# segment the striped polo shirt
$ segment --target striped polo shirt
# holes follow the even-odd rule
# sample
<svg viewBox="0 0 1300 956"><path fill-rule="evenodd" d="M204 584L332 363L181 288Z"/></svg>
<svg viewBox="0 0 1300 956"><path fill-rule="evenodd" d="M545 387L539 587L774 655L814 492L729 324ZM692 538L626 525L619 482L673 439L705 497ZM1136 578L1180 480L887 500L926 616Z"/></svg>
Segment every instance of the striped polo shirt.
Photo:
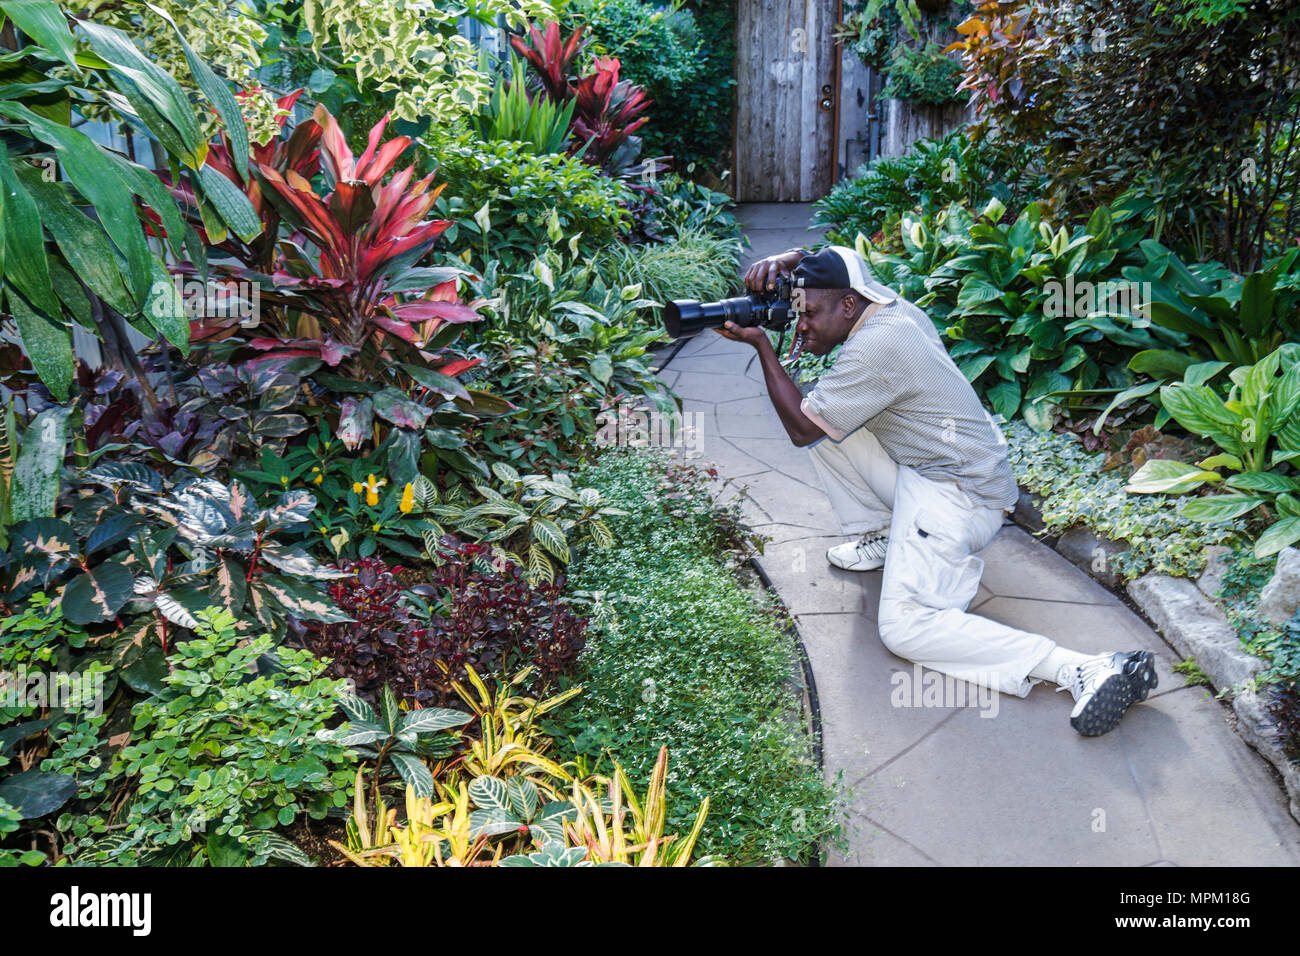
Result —
<svg viewBox="0 0 1300 956"><path fill-rule="evenodd" d="M873 314L860 316L832 365L800 404L804 414L837 442L860 427L867 427L894 462L909 466L928 479L952 481L976 503L999 510L1015 506L1019 492L1007 456L1005 437L945 348L929 317L912 303L899 296Z"/></svg>

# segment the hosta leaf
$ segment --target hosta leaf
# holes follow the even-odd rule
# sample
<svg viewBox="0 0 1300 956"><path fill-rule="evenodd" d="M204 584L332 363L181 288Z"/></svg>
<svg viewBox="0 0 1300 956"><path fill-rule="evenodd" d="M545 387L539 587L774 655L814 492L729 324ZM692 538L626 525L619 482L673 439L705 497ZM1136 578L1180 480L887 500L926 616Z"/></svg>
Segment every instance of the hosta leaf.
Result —
<svg viewBox="0 0 1300 956"><path fill-rule="evenodd" d="M1230 477L1224 482L1227 486L1247 491L1262 492L1269 494L1281 494L1300 490L1300 481L1282 475L1276 472L1244 472Z"/></svg>
<svg viewBox="0 0 1300 956"><path fill-rule="evenodd" d="M64 590L62 604L64 616L73 624L87 624L111 619L132 595L134 579L130 569L118 562L107 562L90 572L84 573L72 580Z"/></svg>

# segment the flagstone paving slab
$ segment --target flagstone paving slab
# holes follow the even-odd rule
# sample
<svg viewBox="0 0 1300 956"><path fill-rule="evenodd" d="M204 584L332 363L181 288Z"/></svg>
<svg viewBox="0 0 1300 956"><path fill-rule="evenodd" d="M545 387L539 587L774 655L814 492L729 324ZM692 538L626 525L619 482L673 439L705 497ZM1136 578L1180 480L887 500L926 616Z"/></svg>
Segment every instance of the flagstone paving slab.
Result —
<svg viewBox="0 0 1300 956"><path fill-rule="evenodd" d="M847 850L828 854L831 865L1300 865L1300 829L1266 763L1232 731L1227 708L1171 671L1179 656L1115 595L1020 528L1007 525L981 554L984 580L970 609L1085 651L1146 647L1156 654L1160 686L1149 700L1132 708L1116 731L1098 738L1081 738L1067 724L1072 700L1047 685L1036 686L1026 698L995 696L912 665L884 649L875 627L881 572L853 574L826 565L825 548L844 539L812 469L807 450L790 443L768 399L752 348L707 332L681 345L665 374L688 410L706 412L705 455L720 472L715 487L734 477L730 493L745 485L742 511L756 530L772 538L758 562L793 615L811 664L820 702L826 775L846 783ZM743 262L810 242L807 206L757 204L738 209L754 247Z"/></svg>

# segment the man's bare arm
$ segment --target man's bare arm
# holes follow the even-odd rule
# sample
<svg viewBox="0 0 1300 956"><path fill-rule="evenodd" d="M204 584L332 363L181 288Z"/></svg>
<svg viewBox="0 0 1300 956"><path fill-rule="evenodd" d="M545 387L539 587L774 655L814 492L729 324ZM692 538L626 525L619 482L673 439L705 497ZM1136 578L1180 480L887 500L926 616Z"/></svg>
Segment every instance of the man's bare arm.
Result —
<svg viewBox="0 0 1300 956"><path fill-rule="evenodd" d="M770 398L792 442L797 446L805 446L825 436L825 432L801 411L802 394L780 363L779 358L765 333L756 346Z"/></svg>

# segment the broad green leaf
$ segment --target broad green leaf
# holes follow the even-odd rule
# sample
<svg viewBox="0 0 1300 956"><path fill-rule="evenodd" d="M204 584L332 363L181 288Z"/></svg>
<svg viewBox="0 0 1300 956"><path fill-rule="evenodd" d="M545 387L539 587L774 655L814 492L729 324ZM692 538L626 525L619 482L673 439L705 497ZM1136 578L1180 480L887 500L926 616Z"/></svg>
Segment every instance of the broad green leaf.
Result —
<svg viewBox="0 0 1300 956"><path fill-rule="evenodd" d="M72 183L91 204L114 243L127 259L135 302L143 303L151 285L153 275L152 256L139 223L129 187L122 179L113 161L104 156L99 146L82 133L47 121L16 104L0 103L0 113L15 119L26 120L36 138L54 147L58 153L62 170Z"/></svg>
<svg viewBox="0 0 1300 956"><path fill-rule="evenodd" d="M253 206L244 191L215 169L205 165L198 170L203 195L234 233L246 243L262 233L262 224Z"/></svg>
<svg viewBox="0 0 1300 956"><path fill-rule="evenodd" d="M68 200L65 185L42 181L38 169L19 167L19 178L39 205L44 227L76 275L93 292L120 313L131 314L136 308L123 280L114 251L102 227Z"/></svg>
<svg viewBox="0 0 1300 956"><path fill-rule="evenodd" d="M0 9L22 31L47 50L76 70L75 44L64 13L58 5L50 0L4 0L0 5Z"/></svg>
<svg viewBox="0 0 1300 956"><path fill-rule="evenodd" d="M1261 534L1255 545L1255 556L1260 559L1268 557L1295 543L1300 540L1300 517L1287 517L1276 522Z"/></svg>
<svg viewBox="0 0 1300 956"><path fill-rule="evenodd" d="M412 787L417 797L432 797L434 793L434 786L432 774L426 764L415 755L399 752L390 753L390 758L404 782Z"/></svg>
<svg viewBox="0 0 1300 956"><path fill-rule="evenodd" d="M497 809L509 812L510 808L506 781L491 775L477 776L469 785L468 790L469 797L476 807L487 810Z"/></svg>
<svg viewBox="0 0 1300 956"><path fill-rule="evenodd" d="M27 299L31 306L52 320L62 319L62 311L53 290L46 257L40 212L34 200L14 174L8 151L0 142L0 187L5 193L5 215L0 224L4 234L5 260L5 279ZM66 399L66 388L60 400Z"/></svg>
<svg viewBox="0 0 1300 956"><path fill-rule="evenodd" d="M1134 473L1125 487L1125 491L1135 493L1180 492L1191 490L1208 481L1220 480L1221 476L1215 472L1207 471L1186 463L1163 459L1150 459L1138 471Z"/></svg>
<svg viewBox="0 0 1300 956"><path fill-rule="evenodd" d="M89 20L77 20L93 51L130 79L179 135L186 152L181 158L194 170L202 167L207 151L207 147L188 97L173 77L145 57L126 35L117 30Z"/></svg>
<svg viewBox="0 0 1300 956"><path fill-rule="evenodd" d="M464 725L472 719L471 715L451 709L427 707L407 712L403 717L399 726L400 731L409 731L419 734L432 733Z"/></svg>
<svg viewBox="0 0 1300 956"><path fill-rule="evenodd" d="M67 400L70 386L75 374L75 359L71 343L70 330L59 309L54 314L57 319L38 313L10 286L6 286L4 298L9 311L14 317L23 351L44 384L60 403Z"/></svg>
<svg viewBox="0 0 1300 956"><path fill-rule="evenodd" d="M132 595L134 579L130 569L118 562L107 562L93 570L82 574L72 580L64 590L62 605L64 616L73 624L86 624L110 620Z"/></svg>
<svg viewBox="0 0 1300 956"><path fill-rule="evenodd" d="M23 437L21 451L14 469L11 496L11 515L15 522L53 516L59 488L59 475L66 450L69 407L57 406L40 412L28 427Z"/></svg>
<svg viewBox="0 0 1300 956"><path fill-rule="evenodd" d="M569 559L569 548L565 534L555 522L549 519L539 517L532 520L532 527L533 537L551 554L563 562L567 563Z"/></svg>
<svg viewBox="0 0 1300 956"><path fill-rule="evenodd" d="M166 11L150 3L149 7L171 25L182 48L196 83L217 111L222 121L222 127L231 144L231 159L241 177L247 182L248 176L247 166L250 149L247 127L237 101L228 86L217 76L203 59L197 56L175 23Z"/></svg>
<svg viewBox="0 0 1300 956"><path fill-rule="evenodd" d="M1242 516L1251 511L1266 499L1243 495L1221 495L1196 498L1187 502L1183 509L1183 516L1208 523L1228 521Z"/></svg>

